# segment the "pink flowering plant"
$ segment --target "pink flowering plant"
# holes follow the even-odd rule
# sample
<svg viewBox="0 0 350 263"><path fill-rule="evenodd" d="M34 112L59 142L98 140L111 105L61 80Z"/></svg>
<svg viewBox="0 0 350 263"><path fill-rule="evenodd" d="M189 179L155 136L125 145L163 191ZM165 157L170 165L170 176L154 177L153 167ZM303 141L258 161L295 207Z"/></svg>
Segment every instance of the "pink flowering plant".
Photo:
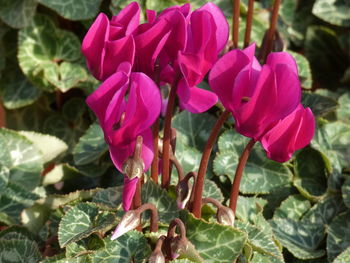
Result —
<svg viewBox="0 0 350 263"><path fill-rule="evenodd" d="M0 222L0 262L176 262L273 263L350 263L350 172L349 50L348 45L350 16L333 14L339 7L350 12L350 8L342 1L332 4L322 0L306 1L170 1L151 0L133 1L75 1L59 4L49 0L31 1L20 4L1 3L0 11L0 51L5 50L6 57L0 53ZM322 20L322 27L316 24L314 15Z"/></svg>

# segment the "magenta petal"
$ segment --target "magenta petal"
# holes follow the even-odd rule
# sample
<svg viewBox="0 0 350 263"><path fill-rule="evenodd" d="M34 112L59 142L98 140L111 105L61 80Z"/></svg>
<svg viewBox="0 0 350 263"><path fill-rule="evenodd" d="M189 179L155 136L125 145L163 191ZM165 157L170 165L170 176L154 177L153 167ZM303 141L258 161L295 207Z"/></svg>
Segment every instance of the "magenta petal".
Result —
<svg viewBox="0 0 350 263"><path fill-rule="evenodd" d="M137 177L130 179L126 176L124 176L124 180L123 193L122 197L123 207L124 211L128 211L130 209L132 202L137 186L137 185L139 178Z"/></svg>
<svg viewBox="0 0 350 263"><path fill-rule="evenodd" d="M302 148L308 145L311 141L314 135L316 125L315 118L310 108L306 108L303 112L302 121L296 140L295 145L295 150L301 149Z"/></svg>
<svg viewBox="0 0 350 263"><path fill-rule="evenodd" d="M279 162L284 162L289 160L294 152L295 151L304 147L309 144L314 134L314 130L315 124L314 116L309 108L304 109L300 104L295 111L294 111L285 118L279 122L269 131L262 137L261 142L263 147L266 151L269 158Z"/></svg>
<svg viewBox="0 0 350 263"><path fill-rule="evenodd" d="M110 156L113 163L118 170L123 173L123 166L126 160L133 155L135 149L136 141L136 137L135 140L128 145L124 147L120 146L109 145ZM142 153L141 156L144 163L144 171L147 171L151 164L153 159L154 154L153 149L153 140L152 131L150 128L145 131L139 135L143 137Z"/></svg>
<svg viewBox="0 0 350 263"><path fill-rule="evenodd" d="M290 54L286 52L273 52L268 55L266 63L267 64L273 68L275 71L276 66L279 64L289 65L288 66L296 75L298 75L298 70L296 62L293 56Z"/></svg>
<svg viewBox="0 0 350 263"><path fill-rule="evenodd" d="M170 35L171 23L163 19L155 23L152 27L148 29L144 32L136 36L135 35L136 55L136 70L145 73L149 76L153 77L153 74L155 62L158 56L165 44L167 40Z"/></svg>
<svg viewBox="0 0 350 263"><path fill-rule="evenodd" d="M132 2L129 4L120 11L117 16L113 16L111 22L115 24L119 24L123 26L125 31L124 35L130 35L135 31L139 24L141 10L139 4L136 2Z"/></svg>
<svg viewBox="0 0 350 263"><path fill-rule="evenodd" d="M235 79L239 72L247 66L251 62L246 54L239 50L232 50L219 59L214 65L212 69L209 74L209 83L211 88L218 96L220 100L224 106L227 110L233 110L232 100L232 95Z"/></svg>
<svg viewBox="0 0 350 263"><path fill-rule="evenodd" d="M190 112L195 113L201 113L208 110L209 109L217 103L218 99L218 98L215 93L200 88L194 87L190 87L192 88L189 88L190 95L188 99L186 100L181 100L181 96L180 99L180 106Z"/></svg>
<svg viewBox="0 0 350 263"><path fill-rule="evenodd" d="M225 47L228 40L229 34L229 26L226 18L221 9L214 4L210 2L198 9L199 10L205 10L209 12L212 16L215 22L216 26L216 31L217 53L218 53Z"/></svg>
<svg viewBox="0 0 350 263"><path fill-rule="evenodd" d="M109 129L113 124L107 123L105 118L108 107L112 98L113 98L117 92L122 99L123 99L125 91L123 87L128 84L128 78L126 74L122 72L117 72L110 77L101 84L98 89L93 92L92 94L87 97L86 102L88 105L94 112L99 120L100 124L107 133ZM116 122L120 119L116 119L114 121ZM118 99L118 104L121 101ZM122 93L118 93L119 90Z"/></svg>
<svg viewBox="0 0 350 263"><path fill-rule="evenodd" d="M269 66L265 65L260 73L260 75L255 88L254 93L251 99L239 108L233 111L233 115L236 121L236 130L240 133L248 137L253 138L257 140L271 123L269 116L274 109L274 105L276 105L277 95L276 86L274 77L274 73L272 71Z"/></svg>
<svg viewBox="0 0 350 263"><path fill-rule="evenodd" d="M87 65L92 74L98 79L101 80L101 72L103 64L104 54L104 43L108 40L109 32L109 22L108 18L104 13L100 13L92 25L84 38L82 45L82 52L86 58Z"/></svg>
<svg viewBox="0 0 350 263"><path fill-rule="evenodd" d="M134 40L132 36L127 36L118 40L111 41L107 41L105 45L105 57L103 70L102 75L102 79L104 79L116 72L118 68L121 63L126 62L133 65L135 53L135 45Z"/></svg>
<svg viewBox="0 0 350 263"><path fill-rule="evenodd" d="M293 71L291 69L288 65L282 64L277 64L274 69L275 73L276 82L277 88L277 94L278 98L273 113L270 118L274 120L278 120L283 118L289 114L299 105L301 98L301 93L300 82L297 74Z"/></svg>
<svg viewBox="0 0 350 263"><path fill-rule="evenodd" d="M127 105L125 111L125 118L120 128L109 135L110 142L114 145L126 146L136 139L136 137L150 127L159 116L161 108L161 97L159 89L153 81L143 73L131 73L130 78L130 90ZM118 108L118 105L114 106Z"/></svg>
<svg viewBox="0 0 350 263"><path fill-rule="evenodd" d="M147 9L146 12L147 19L149 23L154 23L155 20L157 16L157 12L156 11Z"/></svg>

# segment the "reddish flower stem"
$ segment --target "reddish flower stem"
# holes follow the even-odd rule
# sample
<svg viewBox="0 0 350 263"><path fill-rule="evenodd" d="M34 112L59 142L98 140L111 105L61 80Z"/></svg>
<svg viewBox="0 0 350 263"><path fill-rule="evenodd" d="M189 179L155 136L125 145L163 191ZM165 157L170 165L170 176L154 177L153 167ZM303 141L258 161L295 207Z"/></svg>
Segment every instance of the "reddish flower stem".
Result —
<svg viewBox="0 0 350 263"><path fill-rule="evenodd" d="M139 207L140 208L135 209L135 212L139 213L141 217L141 213L142 213L147 210L150 210L151 212L151 216L150 221L151 219L150 226L150 232L157 232L158 230L158 213L157 209L154 204L148 203L146 203Z"/></svg>
<svg viewBox="0 0 350 263"><path fill-rule="evenodd" d="M6 125L6 113L1 100L0 101L0 128L3 127L7 126Z"/></svg>
<svg viewBox="0 0 350 263"><path fill-rule="evenodd" d="M233 0L233 10L232 27L232 35L233 47L234 49L238 47L239 26L240 6L240 0Z"/></svg>
<svg viewBox="0 0 350 263"><path fill-rule="evenodd" d="M133 201L133 209L137 209L138 208L142 205L141 196L141 190L142 178L138 178L140 179L138 180L136 189ZM141 232L142 230L142 228L141 223L136 229Z"/></svg>
<svg viewBox="0 0 350 263"><path fill-rule="evenodd" d="M174 85L172 85L170 93L166 112L164 128L163 144L162 159L163 163L162 172L162 182L161 186L164 188L168 188L170 183L170 154L171 146L170 148L171 138L171 124L172 116L174 108L176 95L176 90L177 82L176 80Z"/></svg>
<svg viewBox="0 0 350 263"><path fill-rule="evenodd" d="M151 169L151 178L157 185L158 183L158 167L159 155L158 157L159 152L158 148L159 134L159 119L157 119L152 128L153 136L153 137L154 157L152 162Z"/></svg>
<svg viewBox="0 0 350 263"><path fill-rule="evenodd" d="M275 0L273 6L272 15L269 29L267 34L266 43L266 48L262 57L264 62L266 59L267 55L271 52L274 38L275 34L278 17L279 8L280 6L281 0Z"/></svg>
<svg viewBox="0 0 350 263"><path fill-rule="evenodd" d="M205 176L209 160L212 150L214 144L222 126L228 117L230 113L226 109L221 115L214 126L209 137L204 149L201 160L198 172L198 175L196 179L194 193L194 200L192 206L192 212L197 218L201 218L202 196L203 191Z"/></svg>
<svg viewBox="0 0 350 263"><path fill-rule="evenodd" d="M235 215L236 212L237 201L238 197L240 184L243 173L243 171L245 167L250 153L255 143L255 142L252 138L246 146L239 160L238 166L237 166L235 175L231 190L230 197L230 204L229 206L233 211Z"/></svg>
<svg viewBox="0 0 350 263"><path fill-rule="evenodd" d="M244 47L247 47L250 43L250 39L252 27L253 14L254 8L254 0L249 0L248 4L248 8L246 22L246 27L244 41Z"/></svg>

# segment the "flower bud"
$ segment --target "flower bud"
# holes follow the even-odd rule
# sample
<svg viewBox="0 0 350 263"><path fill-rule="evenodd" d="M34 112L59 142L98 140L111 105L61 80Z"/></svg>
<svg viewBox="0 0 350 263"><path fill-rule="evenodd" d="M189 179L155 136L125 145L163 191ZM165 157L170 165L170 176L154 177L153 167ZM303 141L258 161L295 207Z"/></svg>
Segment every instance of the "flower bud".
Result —
<svg viewBox="0 0 350 263"><path fill-rule="evenodd" d="M222 206L218 208L217 213L217 219L220 224L231 226L234 226L235 217L234 212L230 208L223 206Z"/></svg>
<svg viewBox="0 0 350 263"><path fill-rule="evenodd" d="M111 238L111 240L114 240L131 230L135 229L141 222L140 217L140 213L133 210L129 210L131 211L126 212L122 218L120 222L116 228Z"/></svg>
<svg viewBox="0 0 350 263"><path fill-rule="evenodd" d="M177 205L179 209L184 209L186 206L190 198L191 194L192 185L190 184L188 180L181 180L176 187L176 191L177 199L176 198Z"/></svg>
<svg viewBox="0 0 350 263"><path fill-rule="evenodd" d="M151 263L166 263L165 258L163 254L160 250L156 250L154 251L153 251L150 257L148 262Z"/></svg>

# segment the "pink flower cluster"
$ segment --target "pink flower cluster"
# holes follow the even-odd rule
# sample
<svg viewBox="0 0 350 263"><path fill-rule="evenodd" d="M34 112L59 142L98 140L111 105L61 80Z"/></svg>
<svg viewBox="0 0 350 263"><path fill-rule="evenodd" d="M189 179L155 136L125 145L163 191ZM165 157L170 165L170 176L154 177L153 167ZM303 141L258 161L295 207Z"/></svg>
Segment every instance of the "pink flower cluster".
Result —
<svg viewBox="0 0 350 263"><path fill-rule="evenodd" d="M106 141L109 145L111 158L117 169L123 173L123 165L133 155L138 136L142 136L142 159L145 172L149 167L153 158L153 144L151 126L159 116L164 102L160 93L160 86L169 85L176 89L180 107L194 113L204 112L216 104L219 98L226 109L234 116L236 131L256 141L260 141L269 158L281 162L289 160L294 151L308 145L313 136L315 127L314 116L309 108L305 108L300 104L301 91L296 62L290 54L283 52L271 53L268 57L265 65L261 66L255 56L255 43L243 50L232 50L218 60L219 55L228 42L229 27L225 17L220 9L212 3L208 3L198 9L191 12L189 4L167 8L159 14L152 10L147 10L147 23L140 24L140 7L138 3L132 2L110 20L105 14L101 13L94 22L83 40L82 51L86 58L88 67L94 76L104 82L87 99L87 103L97 116L104 133ZM138 179L125 176L123 206L125 210L129 210ZM209 71L209 84L214 92L197 88Z"/></svg>
<svg viewBox="0 0 350 263"><path fill-rule="evenodd" d="M251 138L256 141L260 141L269 158L279 162L284 162L290 159L294 151L302 148L309 144L314 134L315 124L314 116L309 108L304 108L301 104L301 90L296 62L292 56L285 52L277 52L269 54L265 65L261 66L254 55L255 51L255 44L252 45L243 50L233 50L226 54L215 64L210 73L209 78L209 82L211 87L219 97L225 108L231 112L235 120L235 126L237 131L243 135Z"/></svg>
<svg viewBox="0 0 350 263"><path fill-rule="evenodd" d="M191 13L189 4L167 8L158 15L154 10L147 10L147 23L140 24L140 7L138 3L132 2L121 11L117 16L113 16L111 20L103 13L99 14L86 35L82 44L82 51L85 56L89 70L99 80L103 81L102 85L87 98L87 104L95 113L103 130L106 142L109 143L111 159L119 171L123 172L123 166L127 159L133 154L137 137L143 136L142 157L145 172L149 167L153 158L153 147L151 126L159 116L162 106L162 98L160 93L159 86L168 84L176 88L178 98L181 107L193 113L203 112L215 105L218 99L215 93L195 87L200 83L216 61L220 52L225 46L228 40L229 26L221 10L212 3L208 3ZM129 178L125 176L124 197L123 205L125 210L129 210L138 178Z"/></svg>

